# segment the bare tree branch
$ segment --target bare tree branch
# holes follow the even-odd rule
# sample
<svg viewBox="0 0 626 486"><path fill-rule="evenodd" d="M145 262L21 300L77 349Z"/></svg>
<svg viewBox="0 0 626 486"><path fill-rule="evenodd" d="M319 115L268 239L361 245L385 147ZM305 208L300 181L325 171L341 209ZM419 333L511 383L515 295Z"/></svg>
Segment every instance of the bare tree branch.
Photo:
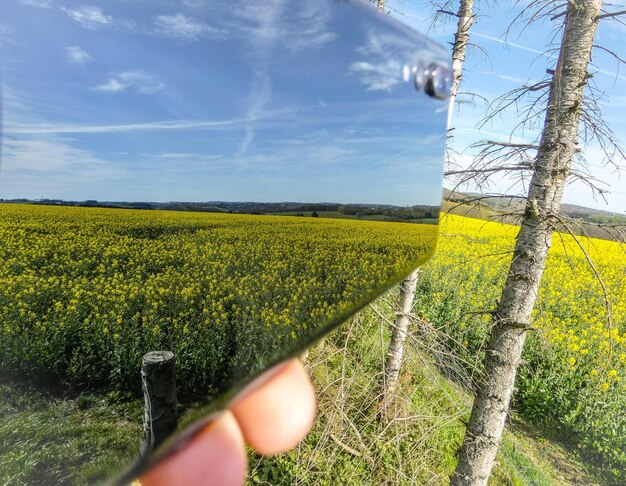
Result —
<svg viewBox="0 0 626 486"><path fill-rule="evenodd" d="M453 16L458 18L459 16L459 14L451 11L441 9L437 9L439 10L436 10L436 14L443 14Z"/></svg>
<svg viewBox="0 0 626 486"><path fill-rule="evenodd" d="M605 52L606 52L616 59L619 63L623 63L626 64L626 60L620 56L612 50L600 45L596 44L594 44L593 48L599 49Z"/></svg>
<svg viewBox="0 0 626 486"><path fill-rule="evenodd" d="M608 18L612 18L624 15L626 15L626 10L620 10L622 11L618 11L609 13L605 13L597 16L598 21L599 20Z"/></svg>

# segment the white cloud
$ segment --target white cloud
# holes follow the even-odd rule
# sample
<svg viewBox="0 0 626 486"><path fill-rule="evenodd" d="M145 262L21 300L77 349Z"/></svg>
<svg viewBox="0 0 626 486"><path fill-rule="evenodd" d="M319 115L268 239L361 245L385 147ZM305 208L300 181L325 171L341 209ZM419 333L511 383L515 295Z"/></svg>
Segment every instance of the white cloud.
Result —
<svg viewBox="0 0 626 486"><path fill-rule="evenodd" d="M75 182L81 181L101 181L105 179L116 179L124 176L125 171L96 156L92 152L72 146L71 140L61 138L51 137L32 139L15 139L11 137L6 137L4 145L2 176L14 177L20 174L29 178L31 182L37 179L41 179L41 173L62 179L68 178ZM47 185L51 181L46 181Z"/></svg>
<svg viewBox="0 0 626 486"><path fill-rule="evenodd" d="M50 8L51 4L51 0L20 0L20 3L24 5L41 8Z"/></svg>
<svg viewBox="0 0 626 486"><path fill-rule="evenodd" d="M182 14L176 14L174 15L159 15L154 18L154 32L159 35L166 37L187 41L194 41L206 36L219 34L222 32L205 23Z"/></svg>
<svg viewBox="0 0 626 486"><path fill-rule="evenodd" d="M366 42L355 50L361 59L351 62L348 69L350 73L359 75L361 83L365 84L370 91L391 91L393 87L403 82L402 69L404 64L415 55L415 44L397 35L388 35L368 32ZM433 44L427 48L421 50L420 55L422 62L427 63L441 55L442 51Z"/></svg>
<svg viewBox="0 0 626 486"><path fill-rule="evenodd" d="M328 30L330 15L326 5L322 2L304 2L291 5L283 0L272 0L267 4L260 4L246 1L242 2L234 2L230 10L239 20L235 25L229 26L243 36L259 50L257 56L264 55L271 56L271 52L277 42L295 54L301 54L301 50L318 48L332 41L337 37L335 33Z"/></svg>
<svg viewBox="0 0 626 486"><path fill-rule="evenodd" d="M93 61L93 57L81 48L77 46L71 46L66 48L66 54L70 62L77 64L84 64L89 61Z"/></svg>
<svg viewBox="0 0 626 486"><path fill-rule="evenodd" d="M192 8L199 8L203 7L207 5L207 0L181 0L181 2L184 6Z"/></svg>
<svg viewBox="0 0 626 486"><path fill-rule="evenodd" d="M183 160L195 158L200 158L199 154L186 152L165 152L163 153L157 154L153 157L160 159L177 160Z"/></svg>
<svg viewBox="0 0 626 486"><path fill-rule="evenodd" d="M107 133L148 131L149 132L175 130L197 130L237 126L245 124L253 120L249 118L236 118L231 119L212 121L214 120L183 120L161 121L131 124L109 125L81 125L59 124L50 124L31 122L16 122L6 121L4 128L5 135L54 134Z"/></svg>
<svg viewBox="0 0 626 486"><path fill-rule="evenodd" d="M103 84L99 85L94 88L98 91L109 92L115 92L122 91L128 88L129 86L124 84L113 78Z"/></svg>
<svg viewBox="0 0 626 486"><path fill-rule="evenodd" d="M60 197L64 194L79 194L78 199L90 199L98 187L110 187L112 181L126 181L129 175L127 170L107 160L101 158L89 150L75 147L72 140L59 137L25 138L15 139L11 137L5 137L3 155L2 176L0 180L0 188L5 197Z"/></svg>
<svg viewBox="0 0 626 486"><path fill-rule="evenodd" d="M268 73L272 58L279 49L288 49L291 54L302 54L303 50L321 47L336 38L336 34L327 30L329 15L323 2L305 2L292 5L282 0L273 0L263 5L246 1L233 3L229 10L237 19L232 25L225 24L229 31L243 38L251 47L249 54L249 63L255 73L245 105L247 117L254 120L266 117L272 94L272 80ZM245 155L256 134L256 123L252 120L245 128L244 136L236 154L240 158Z"/></svg>
<svg viewBox="0 0 626 486"><path fill-rule="evenodd" d="M246 113L247 117L253 119L259 118L263 113L271 98L272 90L272 85L271 80L266 74L257 74L252 83L250 91L246 101L247 110ZM245 154L249 145L254 139L256 131L255 123L252 122L247 125L244 138L237 151L237 155L241 155Z"/></svg>
<svg viewBox="0 0 626 486"><path fill-rule="evenodd" d="M496 37L484 34L473 32L472 35L481 38L503 45L507 47L511 47L528 52L533 53L551 60L556 60L557 58L554 54L529 47L521 44L515 43ZM611 77L617 80L626 81L626 76L620 75L618 71L604 69L597 66L593 66L588 69L592 72L595 71L606 76Z"/></svg>
<svg viewBox="0 0 626 486"><path fill-rule="evenodd" d="M557 59L554 55L541 50L536 49L531 47L516 43L497 37L476 32L472 32L472 35L509 47L513 47L524 51L540 55L549 59Z"/></svg>
<svg viewBox="0 0 626 486"><path fill-rule="evenodd" d="M480 74L496 77L505 81L510 81L520 85L524 84L528 85L532 85L536 83L536 81L532 79L524 79L517 77L509 75L499 73L493 70L491 71L476 71Z"/></svg>
<svg viewBox="0 0 626 486"><path fill-rule="evenodd" d="M121 73L113 77L106 82L95 87L95 90L103 92L120 92L130 89L141 94L153 94L163 89L164 85L163 83L157 81L150 75L141 71L131 71Z"/></svg>
<svg viewBox="0 0 626 486"><path fill-rule="evenodd" d="M111 16L105 15L100 7L92 6L80 6L79 8L73 9L62 7L61 8L68 16L85 28L94 29L107 25L112 24L113 20Z"/></svg>
<svg viewBox="0 0 626 486"><path fill-rule="evenodd" d="M351 63L349 70L353 73L361 74L360 79L363 84L364 83L369 91L391 91L391 89L402 81L401 74L401 66L398 60L391 59L375 64L367 62L361 61Z"/></svg>

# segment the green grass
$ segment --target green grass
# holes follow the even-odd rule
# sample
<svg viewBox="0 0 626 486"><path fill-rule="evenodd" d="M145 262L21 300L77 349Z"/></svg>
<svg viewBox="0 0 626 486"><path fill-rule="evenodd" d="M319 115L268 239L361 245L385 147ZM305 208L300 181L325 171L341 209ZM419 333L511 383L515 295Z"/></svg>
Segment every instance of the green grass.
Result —
<svg viewBox="0 0 626 486"><path fill-rule="evenodd" d="M141 403L136 401L119 404L113 403L105 397L94 393L83 393L70 399L64 399L16 384L0 384L0 485L34 485L89 484L105 479L109 472L118 470L125 460L137 453L141 434Z"/></svg>
<svg viewBox="0 0 626 486"><path fill-rule="evenodd" d="M538 441L520 432L515 433L507 432L504 437L498 455L498 463L495 469L490 483L494 485L501 484L509 484L513 486L541 485L552 486L557 486L569 484L591 486L598 483L577 461L575 457L567 454L559 445L545 441Z"/></svg>
<svg viewBox="0 0 626 486"><path fill-rule="evenodd" d="M370 221L397 221L397 220L389 216L383 214L367 215L362 215L360 216L341 213L337 211L316 211L318 217L323 218L348 219ZM297 212L294 211L290 212L270 213L271 215L288 216L312 217L313 211L303 211ZM434 218L424 218L418 219L406 220L405 222L425 224L438 224L438 219Z"/></svg>
<svg viewBox="0 0 626 486"><path fill-rule="evenodd" d="M442 212L455 214L457 215L479 219L490 220L498 216L499 213L493 209L481 204L472 204L455 202L454 200L443 200L441 208Z"/></svg>
<svg viewBox="0 0 626 486"><path fill-rule="evenodd" d="M418 336L409 343L396 403L390 418L379 422L376 415L381 403L378 388L380 367L386 347L388 323L382 322L378 314L366 309L351 322L335 332L308 354L307 365L318 393L319 413L312 432L296 450L271 458L251 455L252 471L249 484L289 485L294 483L319 485L354 484L445 485L456 464L456 453L463 438L464 422L468 418L472 397L457 385L443 377ZM524 428L517 426L506 433L489 486L519 486L523 485L562 486L570 484L597 484L596 479L580 465L572 454L551 441L539 439ZM389 316L392 307L381 300L375 306Z"/></svg>
<svg viewBox="0 0 626 486"><path fill-rule="evenodd" d="M463 437L464 427L471 405L471 397L461 388L441 375L423 336L416 334L409 343L396 403L387 419L379 422L377 415L381 402L378 387L381 364L387 344L389 324L381 316L392 316L393 302L382 299L375 303L376 312L368 308L311 349L305 362L318 393L319 412L311 434L293 451L271 458L250 454L251 472L248 484L291 485L435 484L445 485L456 464L456 452ZM91 484L118 470L123 461L137 453L140 437L141 405L137 400L121 403L112 395L83 392L71 398L62 398L14 384L2 384L0 391L0 485ZM522 423L516 422L505 435L489 486L555 486L600 484L576 459L572 454L551 441L542 438Z"/></svg>

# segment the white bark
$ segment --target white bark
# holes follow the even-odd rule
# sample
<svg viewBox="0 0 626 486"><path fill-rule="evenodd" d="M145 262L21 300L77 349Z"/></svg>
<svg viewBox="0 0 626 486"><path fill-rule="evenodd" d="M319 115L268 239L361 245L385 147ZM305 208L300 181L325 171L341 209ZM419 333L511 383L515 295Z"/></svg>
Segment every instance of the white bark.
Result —
<svg viewBox="0 0 626 486"><path fill-rule="evenodd" d="M461 0L457 14L458 20L452 56L452 73L453 77L449 102L448 119L448 127L450 127L452 115L458 92L462 79L463 73L462 69L466 54L466 50L469 39L469 31L475 19L473 11L474 0Z"/></svg>
<svg viewBox="0 0 626 486"><path fill-rule="evenodd" d="M579 118L601 0L572 0L568 4L559 59L551 84L544 126L526 206L513 257L500 301L494 314L492 334L485 356L484 375L475 400L462 447L459 452L459 462L451 480L451 485L486 485L491 471L504 426L525 339L552 237L554 216L558 213L564 188L578 140Z"/></svg>
<svg viewBox="0 0 626 486"><path fill-rule="evenodd" d="M402 282L401 286L399 310L392 331L391 339L386 358L383 379L383 401L385 409L393 403L397 384L403 364L405 343L409 332L410 318L419 271L415 270ZM458 20L452 56L453 61L452 66L453 79L449 103L448 120L448 127L450 124L451 114L463 76L462 69L466 53L466 49L469 39L469 31L475 19L473 12L474 0L460 0L459 10L457 14ZM384 8L384 0L378 0L378 8L381 12Z"/></svg>
<svg viewBox="0 0 626 486"><path fill-rule="evenodd" d="M383 399L384 407L386 408L393 403L396 389L404 358L404 352L406 340L409 333L409 327L411 320L411 315L417 282L419 273L419 269L415 269L402 283L400 289L400 297L399 308L392 330L392 334L385 362L383 382Z"/></svg>

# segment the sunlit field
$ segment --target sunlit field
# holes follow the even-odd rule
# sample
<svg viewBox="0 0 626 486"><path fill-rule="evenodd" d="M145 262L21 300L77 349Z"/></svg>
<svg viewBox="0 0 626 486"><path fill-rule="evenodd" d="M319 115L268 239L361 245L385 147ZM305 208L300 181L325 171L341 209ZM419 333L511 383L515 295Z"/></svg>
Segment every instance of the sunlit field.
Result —
<svg viewBox="0 0 626 486"><path fill-rule="evenodd" d="M0 216L0 370L53 375L67 383L94 384L122 390L138 390L138 372L143 354L152 350L171 350L176 354L179 391L183 397L208 398L225 389L234 380L258 370L320 332L327 323L334 323L398 278L432 249L437 226L336 219L57 207L26 205L1 205Z"/></svg>
<svg viewBox="0 0 626 486"><path fill-rule="evenodd" d="M0 374L55 381L64 385L138 395L141 355L153 349L169 349L176 353L179 391L183 400L207 399L216 396L235 380L316 335L322 325L340 320L349 311L367 302L380 286L389 285L427 252L437 227L429 225L283 216L266 216L11 205L1 205L0 218ZM626 475L626 251L616 242L555 234L518 380L513 409L565 442L574 445L618 485ZM436 359L443 374L470 389L477 381L493 310L505 277L518 227L447 214L443 219L437 252L420 273L414 314L439 330L437 337L446 352ZM137 441L139 411L127 412L118 413L133 418L127 427L97 434L104 445L93 471L107 469L106 447L129 451ZM21 433L28 435L31 420L38 420L32 430L48 430L44 419L35 412L24 413L9 399L4 405L9 417L19 417ZM89 410L100 412L100 392L90 392L66 413L89 417ZM454 464L454 445L441 443L436 447L450 456L428 458L445 478ZM5 474L25 475L25 463L11 452ZM286 477L301 466L291 457L278 460ZM379 368L373 364L364 381L377 384ZM362 343L382 339L378 334L353 338ZM46 458L47 462L64 471L61 460ZM77 464L72 474L93 474ZM34 435L33 450L40 450L42 438ZM393 316L393 310L376 303L380 312ZM415 330L414 340L431 339ZM369 356L372 363L379 363L379 356Z"/></svg>
<svg viewBox="0 0 626 486"><path fill-rule="evenodd" d="M514 407L538 422L562 427L561 433L574 440L605 468L621 464L623 474L626 467L626 319L626 251L623 245L606 240L555 234L539 296L519 378ZM442 221L442 235L435 257L425 266L419 288L417 310L449 334L448 344L466 363L466 386L478 378L477 371L488 336L490 313L499 298L518 230L515 226L446 214Z"/></svg>

